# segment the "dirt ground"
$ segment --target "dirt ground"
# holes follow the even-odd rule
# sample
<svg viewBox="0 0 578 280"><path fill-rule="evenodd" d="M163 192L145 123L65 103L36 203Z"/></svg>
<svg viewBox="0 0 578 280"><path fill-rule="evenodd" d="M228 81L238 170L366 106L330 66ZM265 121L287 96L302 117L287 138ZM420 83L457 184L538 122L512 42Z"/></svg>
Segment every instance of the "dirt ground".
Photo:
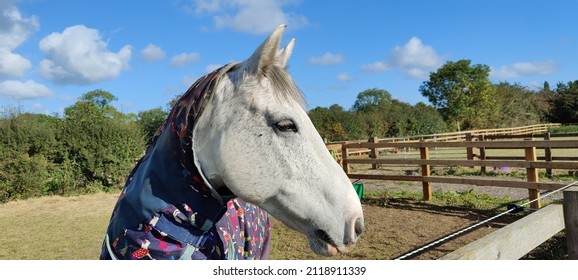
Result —
<svg viewBox="0 0 578 280"><path fill-rule="evenodd" d="M422 202L399 199L400 200L389 200L385 207L365 205L364 210L367 228L364 238L370 238L372 243L383 242L386 248L392 248L392 255L387 259L395 259L407 254L403 259L420 260L437 259L500 228L517 219L519 217L511 216L497 219L489 224L478 227L441 243L437 246L432 246L425 250L413 253L417 249L441 238L491 217L493 213L481 213L462 208L450 208L430 205Z"/></svg>
<svg viewBox="0 0 578 280"><path fill-rule="evenodd" d="M466 207L440 206L425 202L420 199L405 198L369 199L365 196L363 206L365 222L365 230L354 250L348 253L329 258L317 256L308 248L305 237L284 227L280 222L274 220L271 259L299 259L388 260L401 258L407 260L435 260L521 218L532 210L516 214L507 214L465 232L445 241L414 253L415 250L463 229L471 226L503 212L503 210L475 210ZM445 191L465 191L473 189L478 193L484 193L498 198L507 197L518 205L527 202L528 191L524 189L459 185L449 185L433 184L431 189ZM565 241L558 236L530 253L521 259L564 259L564 253L567 257ZM421 192L421 183L362 180L365 191L376 190L401 191L406 190ZM543 203L562 198L560 194L543 198Z"/></svg>
<svg viewBox="0 0 578 280"><path fill-rule="evenodd" d="M398 253L392 258L397 258L406 254L414 252L416 249L489 218L503 211L477 211L465 208L441 206L437 206L414 200L398 199L389 201L385 207L365 205L364 208L369 234L373 231L381 232L385 238L397 243ZM508 214L499 218L463 233L440 244L402 258L404 259L437 259L523 217L523 214ZM512 201L519 205L527 202L528 194L527 189L519 189L496 187L482 187L466 185L440 185L432 184L433 190L452 191L461 191L473 189L479 193L485 193L495 197L510 197ZM421 191L421 183L405 183L401 185L397 182L371 181L363 181L366 190L376 189ZM542 203L553 201L561 198L561 193L543 198Z"/></svg>
<svg viewBox="0 0 578 280"><path fill-rule="evenodd" d="M389 201L388 206L368 205L363 205L365 224L365 230L354 250L348 253L329 258L321 257L314 254L308 249L306 238L292 231L279 232L283 226L276 220L273 227L273 246L271 259L304 259L381 260L392 260L404 255L447 235L483 220L490 216L463 209L450 209L433 206L413 201L400 201ZM403 258L407 260L435 260L500 228L515 220L517 217L504 217L493 222L489 225L485 225L467 232L438 245Z"/></svg>

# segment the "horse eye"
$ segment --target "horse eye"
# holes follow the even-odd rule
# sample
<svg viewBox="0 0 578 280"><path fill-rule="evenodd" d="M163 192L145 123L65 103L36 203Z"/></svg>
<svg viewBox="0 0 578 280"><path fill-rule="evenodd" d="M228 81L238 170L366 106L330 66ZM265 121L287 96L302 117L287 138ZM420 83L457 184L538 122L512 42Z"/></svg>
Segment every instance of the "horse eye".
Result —
<svg viewBox="0 0 578 280"><path fill-rule="evenodd" d="M288 120L284 120L275 124L275 126L279 131L284 132L297 132L298 130L294 123L292 121Z"/></svg>

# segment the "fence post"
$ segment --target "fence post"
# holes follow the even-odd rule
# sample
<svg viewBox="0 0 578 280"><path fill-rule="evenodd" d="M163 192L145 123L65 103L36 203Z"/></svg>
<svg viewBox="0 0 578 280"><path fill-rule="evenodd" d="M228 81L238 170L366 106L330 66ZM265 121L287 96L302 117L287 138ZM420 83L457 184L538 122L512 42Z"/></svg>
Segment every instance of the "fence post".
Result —
<svg viewBox="0 0 578 280"><path fill-rule="evenodd" d="M531 203L529 207L537 209L541 207L540 194L537 189L528 189L529 195L529 200L539 199L536 201ZM539 182L538 172L537 168L526 168L527 176L527 182ZM536 152L536 147L526 147L525 150L525 161L537 161Z"/></svg>
<svg viewBox="0 0 578 280"><path fill-rule="evenodd" d="M422 182L423 200L427 201L431 200L432 196L431 183L428 181L424 181L425 178L430 176L430 166L429 164L425 164L420 166L421 168L421 174L423 178L422 177ZM429 150L427 146L425 146L425 142L423 140L419 140L422 144L419 149L420 149L420 158L423 160L428 160L429 158Z"/></svg>
<svg viewBox="0 0 578 280"><path fill-rule="evenodd" d="M377 159L379 154L376 147L372 147L370 151L370 158L373 159ZM377 137L373 136L375 137L371 137L369 140L370 143L377 143ZM378 167L379 167L377 163L372 163L372 169L378 169Z"/></svg>
<svg viewBox="0 0 578 280"><path fill-rule="evenodd" d="M467 160L473 160L474 158L473 147L468 147L466 148L467 156ZM473 139L473 137L471 133L466 133L466 134L465 138L466 142L471 142ZM474 168L474 166L472 166L469 168Z"/></svg>
<svg viewBox="0 0 578 280"><path fill-rule="evenodd" d="M549 147L545 147L547 148L544 148L545 157L545 161L547 162L551 162L552 160L552 155L551 148ZM544 140L550 140L551 137L550 132L545 132L544 135ZM547 168L546 171L547 176L550 177L552 176L552 170L551 168Z"/></svg>
<svg viewBox="0 0 578 280"><path fill-rule="evenodd" d="M349 165L347 161L348 157L348 155L346 143L343 143L341 147L341 152L342 166L345 173L349 176Z"/></svg>
<svg viewBox="0 0 578 280"><path fill-rule="evenodd" d="M564 202L563 207L566 237L567 241L568 257L569 260L578 260L578 187L571 187L563 192L563 198Z"/></svg>
<svg viewBox="0 0 578 280"><path fill-rule="evenodd" d="M479 157L481 161L482 160L486 160L486 148L482 146L483 147L479 147L480 153ZM483 142L484 140L485 142L485 134L484 136L483 134L478 136L478 140ZM481 170L482 174L486 173L486 166L481 166Z"/></svg>

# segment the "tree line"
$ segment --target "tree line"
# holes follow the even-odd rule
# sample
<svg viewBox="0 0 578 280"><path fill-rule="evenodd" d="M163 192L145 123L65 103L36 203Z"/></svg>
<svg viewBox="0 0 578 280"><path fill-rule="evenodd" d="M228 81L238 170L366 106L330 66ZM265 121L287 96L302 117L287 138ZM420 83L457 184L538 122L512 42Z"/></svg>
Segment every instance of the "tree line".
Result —
<svg viewBox="0 0 578 280"><path fill-rule="evenodd" d="M96 90L83 94L75 104L65 108L62 116L25 113L19 108L0 108L0 202L37 196L78 194L120 189L127 175L144 152L148 141L165 119L180 96L176 96L165 106L129 114L118 111L112 104L117 98L108 91ZM422 84L419 90L432 104L419 103L412 105L392 98L391 94L384 89L370 88L359 93L353 107L346 109L336 104L326 107L316 107L307 112L322 137L328 141L357 140L372 137L405 136L480 128L509 127L547 122L578 123L578 81L564 83L560 82L552 90L546 81L541 89L533 90L514 84L503 82L496 84L489 82L489 67L482 65L471 65L468 60L449 62L430 75L430 79Z"/></svg>
<svg viewBox="0 0 578 280"><path fill-rule="evenodd" d="M359 93L355 102L351 108L346 109L336 104L326 107L317 107L309 111L309 116L323 138L328 142L339 141L368 139L372 137L380 138L419 135L476 129L503 128L551 122L560 123L578 123L578 81L560 82L552 89L546 80L541 87L534 89L507 82L492 83L489 78L490 70L489 66L481 64L472 65L470 60L448 61L435 72L430 73L429 80L423 82L419 88L420 93L430 101L431 105L420 102L413 105L394 99L387 90L374 88Z"/></svg>

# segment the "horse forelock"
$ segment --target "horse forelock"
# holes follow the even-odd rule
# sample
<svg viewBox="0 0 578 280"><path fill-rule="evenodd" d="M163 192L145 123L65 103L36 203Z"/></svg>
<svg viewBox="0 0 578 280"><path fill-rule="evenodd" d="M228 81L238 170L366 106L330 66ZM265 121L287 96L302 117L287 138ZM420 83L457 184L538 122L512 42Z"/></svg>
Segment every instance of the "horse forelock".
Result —
<svg viewBox="0 0 578 280"><path fill-rule="evenodd" d="M291 76L287 72L286 70L280 67L273 65L274 66L268 67L265 73L266 77L270 80L272 86L275 92L281 97L295 100L304 110L306 107L306 103L305 98L303 93L295 83Z"/></svg>
<svg viewBox="0 0 578 280"><path fill-rule="evenodd" d="M272 64L271 66L267 67L263 73L264 77L258 77L259 79L264 78L268 79L273 90L275 97L283 99L286 101L291 100L297 102L301 108L305 110L307 106L304 94L284 68ZM233 83L234 87L239 87L243 85L250 76L240 68L240 72L234 71L230 72L234 75L229 76L231 82Z"/></svg>

